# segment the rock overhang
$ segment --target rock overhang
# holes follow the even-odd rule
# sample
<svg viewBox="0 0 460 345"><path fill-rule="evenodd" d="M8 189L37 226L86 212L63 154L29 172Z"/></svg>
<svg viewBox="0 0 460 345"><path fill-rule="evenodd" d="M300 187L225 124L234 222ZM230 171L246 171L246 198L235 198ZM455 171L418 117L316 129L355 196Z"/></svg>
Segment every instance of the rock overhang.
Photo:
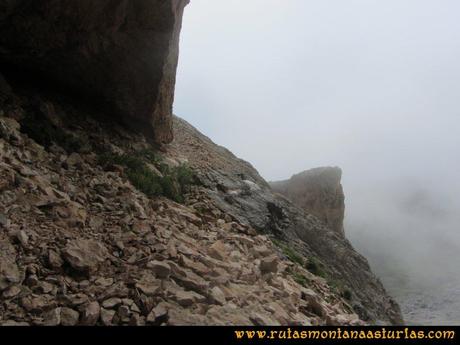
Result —
<svg viewBox="0 0 460 345"><path fill-rule="evenodd" d="M10 0L0 4L0 70L13 69L24 75L36 76L61 88L66 89L98 104L109 116L128 127L142 132L157 143L167 143L172 141L172 111L179 46L179 40L183 11L189 0L43 0L39 1L21 0Z"/></svg>

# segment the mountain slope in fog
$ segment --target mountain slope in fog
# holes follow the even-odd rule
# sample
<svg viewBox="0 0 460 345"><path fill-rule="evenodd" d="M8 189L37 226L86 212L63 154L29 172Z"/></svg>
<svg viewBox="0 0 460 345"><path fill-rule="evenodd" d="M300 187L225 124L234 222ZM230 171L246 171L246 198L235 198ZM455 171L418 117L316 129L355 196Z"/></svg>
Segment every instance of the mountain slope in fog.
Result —
<svg viewBox="0 0 460 345"><path fill-rule="evenodd" d="M407 322L419 324L454 324L460 322L460 268L458 256L460 249L460 237L458 230L460 219L458 212L459 206L455 196L455 186L447 181L417 183L413 180L399 179L376 184L374 189L370 191L361 190L349 211L346 220L349 238L359 251L369 258L370 263L389 291L399 302Z"/></svg>

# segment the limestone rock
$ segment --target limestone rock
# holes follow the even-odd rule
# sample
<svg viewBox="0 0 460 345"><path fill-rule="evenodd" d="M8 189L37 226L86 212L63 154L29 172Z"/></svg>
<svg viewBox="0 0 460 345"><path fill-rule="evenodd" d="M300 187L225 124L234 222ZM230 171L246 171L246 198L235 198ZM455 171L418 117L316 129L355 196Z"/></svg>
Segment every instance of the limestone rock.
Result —
<svg viewBox="0 0 460 345"><path fill-rule="evenodd" d="M99 303L98 304L97 300L86 305L83 310L81 314L81 324L84 325L88 326L92 326L96 324L99 318L101 310Z"/></svg>
<svg viewBox="0 0 460 345"><path fill-rule="evenodd" d="M262 326L275 326L280 325L279 323L268 316L257 312L253 312L250 317L251 319L255 324L255 325Z"/></svg>
<svg viewBox="0 0 460 345"><path fill-rule="evenodd" d="M9 227L10 223L10 222L6 215L5 214L0 212L0 227L2 227L6 229Z"/></svg>
<svg viewBox="0 0 460 345"><path fill-rule="evenodd" d="M74 326L78 323L79 319L79 313L76 311L70 308L64 307L65 308L61 308L60 319L61 317L61 325L64 326Z"/></svg>
<svg viewBox="0 0 460 345"><path fill-rule="evenodd" d="M278 269L278 264L279 260L277 256L275 255L268 257L262 259L260 263L260 269L262 273L276 273Z"/></svg>
<svg viewBox="0 0 460 345"><path fill-rule="evenodd" d="M51 295L29 295L29 296L23 297L20 302L22 307L26 310L33 313L39 313L48 310L57 304L56 303Z"/></svg>
<svg viewBox="0 0 460 345"><path fill-rule="evenodd" d="M16 69L29 76L40 77L80 94L105 106L107 112L114 114L126 125L145 132L159 143L172 141L172 108L178 53L179 35L183 10L189 0L157 0L145 1L83 0L79 1L69 0L56 1L48 0L28 2L14 0L2 5L0 17L0 61L10 65L10 69Z"/></svg>
<svg viewBox="0 0 460 345"><path fill-rule="evenodd" d="M151 323L157 322L158 323L165 322L167 318L168 313L168 309L166 307L164 303L160 303L152 309L147 318L147 321Z"/></svg>
<svg viewBox="0 0 460 345"><path fill-rule="evenodd" d="M147 267L151 269L158 278L166 278L170 275L171 269L171 268L166 262L162 262L154 260L155 261L150 261L147 265Z"/></svg>
<svg viewBox="0 0 460 345"><path fill-rule="evenodd" d="M100 243L96 241L80 239L69 242L63 251L63 256L71 266L75 269L79 271L92 271L97 269L98 265L106 259L107 255L107 251L105 247Z"/></svg>
<svg viewBox="0 0 460 345"><path fill-rule="evenodd" d="M0 325L5 326L11 326L9 327L15 326L13 327L20 326L29 326L29 323L25 322L18 322L14 320L7 320Z"/></svg>
<svg viewBox="0 0 460 345"><path fill-rule="evenodd" d="M15 285L14 285L3 291L2 296L2 297L6 299L10 299L15 297L19 295L21 293L21 289L19 286Z"/></svg>
<svg viewBox="0 0 460 345"><path fill-rule="evenodd" d="M271 182L271 187L277 192L284 195L305 211L314 215L324 222L327 226L339 234L344 235L344 230L343 226L345 207L345 199L341 183L342 170L337 167L325 167L308 170L293 176L288 180L284 181Z"/></svg>
<svg viewBox="0 0 460 345"><path fill-rule="evenodd" d="M106 300L102 303L102 307L106 309L112 309L121 304L122 303L122 299L114 297Z"/></svg>
<svg viewBox="0 0 460 345"><path fill-rule="evenodd" d="M48 326L57 326L61 324L61 308L56 308L52 310L45 314L44 319L43 325Z"/></svg>
<svg viewBox="0 0 460 345"><path fill-rule="evenodd" d="M175 292L175 298L178 304L184 307L188 307L192 305L197 302L203 302L205 301L205 297L196 293L192 291L183 291L179 290Z"/></svg>
<svg viewBox="0 0 460 345"><path fill-rule="evenodd" d="M114 325L113 324L113 320L116 312L113 310L109 310L102 308L101 307L100 314L101 320L103 325L108 326Z"/></svg>
<svg viewBox="0 0 460 345"><path fill-rule="evenodd" d="M16 240L25 248L27 248L28 247L29 237L25 231L23 230L19 230L15 235Z"/></svg>
<svg viewBox="0 0 460 345"><path fill-rule="evenodd" d="M142 292L146 295L148 296L152 296L156 294L159 291L160 287L160 281L156 279L152 276L150 275L144 275L135 285L138 290Z"/></svg>
<svg viewBox="0 0 460 345"><path fill-rule="evenodd" d="M18 267L15 260L16 256L16 251L8 239L0 237L0 291L4 290L10 286L20 282L22 278Z"/></svg>
<svg viewBox="0 0 460 345"><path fill-rule="evenodd" d="M64 262L61 257L56 251L52 250L50 250L48 254L48 262L50 267L54 269L58 269L61 268L64 263Z"/></svg>
<svg viewBox="0 0 460 345"><path fill-rule="evenodd" d="M132 314L130 308L127 306L123 305L118 308L117 313L118 318L123 322L129 322L131 314Z"/></svg>
<svg viewBox="0 0 460 345"><path fill-rule="evenodd" d="M209 255L214 258L218 260L225 260L228 254L227 248L226 248L225 244L221 241L217 241L211 245L209 249Z"/></svg>
<svg viewBox="0 0 460 345"><path fill-rule="evenodd" d="M220 288L216 286L210 290L210 295L213 302L217 304L222 305L226 304L226 299L224 294Z"/></svg>

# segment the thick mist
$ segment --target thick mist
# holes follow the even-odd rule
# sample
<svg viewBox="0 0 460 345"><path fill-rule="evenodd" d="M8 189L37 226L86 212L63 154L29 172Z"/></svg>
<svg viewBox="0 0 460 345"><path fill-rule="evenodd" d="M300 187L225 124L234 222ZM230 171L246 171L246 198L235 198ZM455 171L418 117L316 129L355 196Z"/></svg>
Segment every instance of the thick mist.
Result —
<svg viewBox="0 0 460 345"><path fill-rule="evenodd" d="M460 267L459 263L460 243L460 233L459 229L460 219L457 181L453 180L424 181L412 178L388 180L365 191L365 185L349 192L350 198L345 224L347 236L359 251L368 258L372 267L389 291L400 303L407 322L426 324L458 324L460 320Z"/></svg>
<svg viewBox="0 0 460 345"><path fill-rule="evenodd" d="M317 166L336 165L343 169L343 183L346 196L346 234L358 250L365 255L388 289L401 304L407 320L412 323L460 323L460 203L459 199L460 96L460 2L453 0L347 0L234 0L230 1L192 0L184 18L175 106L175 113L189 121L220 145L224 145L240 157L251 162L267 180L285 179L298 172Z"/></svg>

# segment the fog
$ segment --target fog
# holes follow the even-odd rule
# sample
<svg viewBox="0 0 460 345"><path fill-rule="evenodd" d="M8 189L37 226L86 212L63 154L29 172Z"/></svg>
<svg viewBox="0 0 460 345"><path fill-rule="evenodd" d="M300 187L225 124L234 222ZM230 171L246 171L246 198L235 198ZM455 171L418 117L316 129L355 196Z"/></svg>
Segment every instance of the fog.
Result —
<svg viewBox="0 0 460 345"><path fill-rule="evenodd" d="M460 2L453 0L316 0L192 0L185 13L181 42L174 112L189 121L216 142L252 163L267 180L285 179L300 171L319 166L338 165L344 170L343 183L346 196L346 233L356 248L368 258L374 270L403 307L406 319L411 322L460 323L460 203L459 199L460 97Z"/></svg>

